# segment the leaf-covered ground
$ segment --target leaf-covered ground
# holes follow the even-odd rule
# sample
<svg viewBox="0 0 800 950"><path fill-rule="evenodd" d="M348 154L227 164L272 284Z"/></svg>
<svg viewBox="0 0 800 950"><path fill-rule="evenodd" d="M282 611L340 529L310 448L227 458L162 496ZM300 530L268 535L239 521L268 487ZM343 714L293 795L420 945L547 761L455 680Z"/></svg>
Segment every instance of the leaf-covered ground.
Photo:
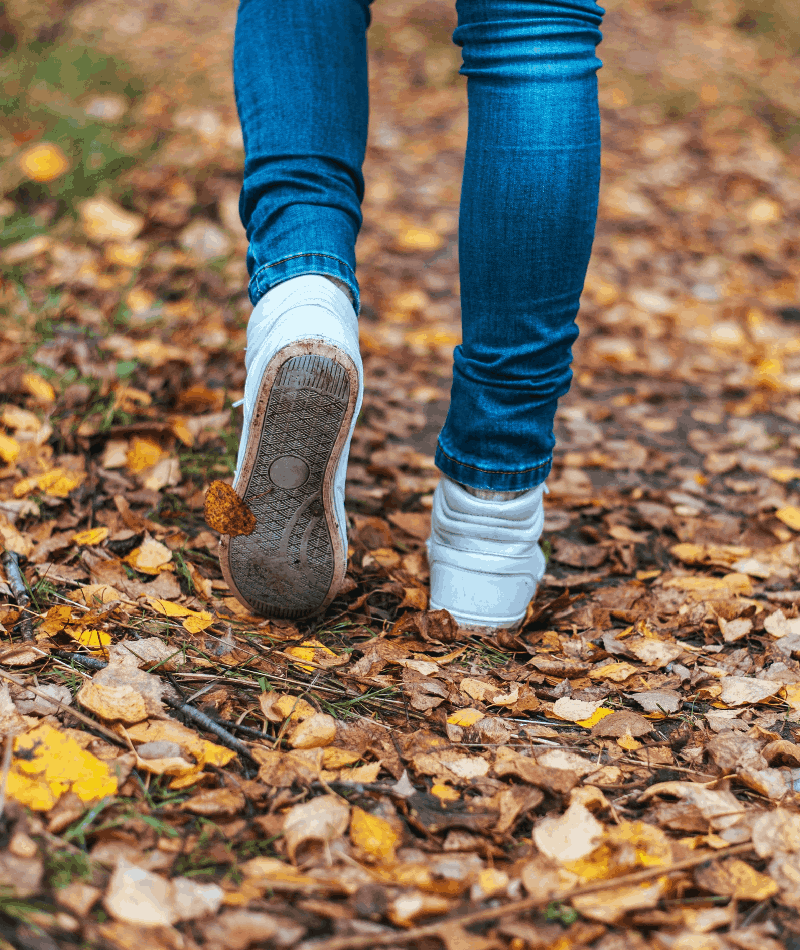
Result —
<svg viewBox="0 0 800 950"><path fill-rule="evenodd" d="M447 614L428 611L425 545L436 473L431 453L446 410L452 348L459 338L457 219L467 112L450 0L376 2L369 36L372 97L363 229L357 244L367 393L349 464L350 568L344 591L321 620L299 625L249 616L225 588L216 557L218 537L202 519L207 485L231 480L240 422L247 278L237 204L243 158L229 75L235 3L94 0L65 4L12 0L0 9L2 280L0 358L0 636L0 948L206 950L366 948L764 950L800 946L800 461L800 185L800 23L788 0L609 1L600 73L604 152L598 235L582 301L573 390L559 410L556 461L546 501L547 574L520 632L486 639L458 634Z"/></svg>

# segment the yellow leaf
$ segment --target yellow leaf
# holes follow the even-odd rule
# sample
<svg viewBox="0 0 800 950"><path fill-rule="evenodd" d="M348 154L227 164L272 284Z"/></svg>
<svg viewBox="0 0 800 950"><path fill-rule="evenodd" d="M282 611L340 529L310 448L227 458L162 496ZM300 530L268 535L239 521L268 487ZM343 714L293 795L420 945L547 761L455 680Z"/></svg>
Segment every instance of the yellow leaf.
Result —
<svg viewBox="0 0 800 950"><path fill-rule="evenodd" d="M119 600L126 600L125 595L115 588L106 584L90 584L82 587L71 595L77 603L82 603L89 607L105 604Z"/></svg>
<svg viewBox="0 0 800 950"><path fill-rule="evenodd" d="M306 749L319 748L331 745L336 737L336 720L326 713L316 713L298 724L289 737L289 743L293 749Z"/></svg>
<svg viewBox="0 0 800 950"><path fill-rule="evenodd" d="M51 403L55 401L56 397L55 390L51 384L38 374L29 372L22 376L22 384L27 391L35 398L42 402Z"/></svg>
<svg viewBox="0 0 800 950"><path fill-rule="evenodd" d="M170 784L170 788L176 789L189 787L197 782L202 776L204 766L209 765L225 767L236 754L234 751L202 739L191 730L174 721L160 720L147 720L126 727L126 733L136 745L148 742L163 741L176 743L195 760L196 764L177 769L179 772Z"/></svg>
<svg viewBox="0 0 800 950"><path fill-rule="evenodd" d="M202 611L198 612L194 612L183 620L182 626L190 633L198 633L212 625L214 622L214 616L208 611Z"/></svg>
<svg viewBox="0 0 800 950"><path fill-rule="evenodd" d="M399 842L399 835L389 822L379 816L371 814L356 806L352 810L350 825L350 837L352 844L370 858L379 864L393 863L397 846Z"/></svg>
<svg viewBox="0 0 800 950"><path fill-rule="evenodd" d="M87 629L79 631L68 631L69 635L77 642L90 649L91 653L107 656L107 652L104 648L111 643L111 635L104 631Z"/></svg>
<svg viewBox="0 0 800 950"><path fill-rule="evenodd" d="M84 803L94 802L117 792L117 782L108 765L80 747L75 740L46 724L42 724L14 740L14 756L8 777L7 792L9 797L35 810L46 811L52 808L63 794L71 791Z"/></svg>
<svg viewBox="0 0 800 950"><path fill-rule="evenodd" d="M67 498L71 492L85 480L86 476L83 472L72 471L61 468L55 468L37 478L37 487L46 494L56 497Z"/></svg>
<svg viewBox="0 0 800 950"><path fill-rule="evenodd" d="M800 479L800 469L792 467L781 467L777 468L774 468L769 471L769 477L781 483L787 483L795 479Z"/></svg>
<svg viewBox="0 0 800 950"><path fill-rule="evenodd" d="M143 544L130 552L123 560L137 570L147 574L158 575L172 559L172 551L163 544L151 538L147 538Z"/></svg>
<svg viewBox="0 0 800 950"><path fill-rule="evenodd" d="M397 246L403 249L414 251L432 251L440 249L446 243L443 235L429 229L411 226L401 230L397 238Z"/></svg>
<svg viewBox="0 0 800 950"><path fill-rule="evenodd" d="M148 602L153 609L165 616L172 617L186 617L195 613L190 608L168 601L151 597L148 597Z"/></svg>
<svg viewBox="0 0 800 950"><path fill-rule="evenodd" d="M151 440L136 437L132 440L130 449L127 454L127 466L130 472L137 473L150 467L160 460L164 452L159 444Z"/></svg>
<svg viewBox="0 0 800 950"><path fill-rule="evenodd" d="M68 605L57 605L49 608L44 620L37 629L37 636L53 636L61 631L64 627L71 619L72 607Z"/></svg>
<svg viewBox="0 0 800 950"><path fill-rule="evenodd" d="M786 695L786 701L790 707L792 712L800 712L800 684L787 684L784 688Z"/></svg>
<svg viewBox="0 0 800 950"><path fill-rule="evenodd" d="M0 433L0 459L8 464L13 464L16 460L19 454L21 447L17 440L3 433Z"/></svg>
<svg viewBox="0 0 800 950"><path fill-rule="evenodd" d="M95 528L73 534L72 542L77 545L94 546L101 544L109 536L109 528L105 526Z"/></svg>
<svg viewBox="0 0 800 950"><path fill-rule="evenodd" d="M786 506L776 511L775 514L782 522L795 531L800 531L800 508L793 506Z"/></svg>
<svg viewBox="0 0 800 950"><path fill-rule="evenodd" d="M467 707L453 712L447 719L448 724L464 727L469 727L473 725L478 721L484 718L486 714L474 708Z"/></svg>
<svg viewBox="0 0 800 950"><path fill-rule="evenodd" d="M621 683L639 672L638 668L627 662L612 662L601 667L590 671L588 676L592 679L606 679L617 683Z"/></svg>
<svg viewBox="0 0 800 950"><path fill-rule="evenodd" d="M433 794L443 802L459 800L460 794L456 789L444 784L436 783L431 788L431 793Z"/></svg>
<svg viewBox="0 0 800 950"><path fill-rule="evenodd" d="M185 419L177 417L173 419L171 425L172 431L183 444L190 447L194 444L195 438L191 431L188 427Z"/></svg>
<svg viewBox="0 0 800 950"><path fill-rule="evenodd" d="M622 748L631 751L641 748L643 745L630 735L627 734L617 739L617 744Z"/></svg>
<svg viewBox="0 0 800 950"><path fill-rule="evenodd" d="M317 658L318 652L335 657L337 655L326 646L317 640L306 640L298 647L291 647L286 652L297 659L319 663ZM314 667L306 666L301 664L301 668L307 672L313 672Z"/></svg>
<svg viewBox="0 0 800 950"><path fill-rule="evenodd" d="M322 763L324 768L330 770L343 768L352 765L361 758L360 754L345 749L329 746L324 749Z"/></svg>
<svg viewBox="0 0 800 950"><path fill-rule="evenodd" d="M576 724L585 728L590 728L607 716L613 713L613 710L606 707L600 707L587 719L577 721Z"/></svg>
<svg viewBox="0 0 800 950"><path fill-rule="evenodd" d="M19 165L24 175L34 181L43 183L52 181L61 176L69 168L69 162L60 148L56 144L43 142L31 146L22 153L19 158Z"/></svg>
<svg viewBox="0 0 800 950"><path fill-rule="evenodd" d="M283 694L271 705L271 709L278 713L284 719L288 718L293 721L297 720L301 721L307 719L316 714L316 709L309 703L305 700L288 694ZM271 694L264 694L268 696Z"/></svg>

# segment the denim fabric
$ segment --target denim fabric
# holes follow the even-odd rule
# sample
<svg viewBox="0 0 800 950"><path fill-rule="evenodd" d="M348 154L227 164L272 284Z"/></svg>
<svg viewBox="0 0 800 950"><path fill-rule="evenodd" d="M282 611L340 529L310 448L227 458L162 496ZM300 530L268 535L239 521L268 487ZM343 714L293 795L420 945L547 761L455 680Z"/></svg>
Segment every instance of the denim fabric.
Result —
<svg viewBox="0 0 800 950"><path fill-rule="evenodd" d="M467 76L469 126L460 204L459 245L463 343L456 347L450 409L437 446L436 463L444 475L473 488L501 490L531 489L545 480L552 464L553 422L558 398L566 394L571 382L571 348L578 334L576 317L594 236L600 177L600 124L597 95L598 46L604 9L590 0L456 0L457 24L452 40L462 49L461 74ZM363 174L368 122L367 34L371 0L240 0L234 48L234 83L245 146L245 170L239 211L249 239L250 300L255 304L272 286L303 273L325 274L343 279L354 295L356 314L360 309L354 246L362 222Z"/></svg>

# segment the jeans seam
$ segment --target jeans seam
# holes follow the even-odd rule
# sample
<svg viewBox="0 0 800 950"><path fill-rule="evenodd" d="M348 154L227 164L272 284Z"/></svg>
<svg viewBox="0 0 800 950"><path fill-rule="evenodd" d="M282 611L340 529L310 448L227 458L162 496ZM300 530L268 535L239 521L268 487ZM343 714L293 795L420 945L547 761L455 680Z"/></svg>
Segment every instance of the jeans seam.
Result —
<svg viewBox="0 0 800 950"><path fill-rule="evenodd" d="M329 258L336 261L346 267L349 272L350 268L349 265L339 257L322 252L301 252L301 253L290 255L268 264L261 265L252 276L251 281L255 282L260 291L261 274L268 269L279 265L293 259L303 257L320 257Z"/></svg>
<svg viewBox="0 0 800 950"><path fill-rule="evenodd" d="M437 442L437 448L447 459L455 464L469 469L487 474L510 475L526 474L543 468L552 463L552 457L532 467L520 470L513 471L507 470L495 470L487 469L465 463L458 460L449 455L441 446L441 442Z"/></svg>

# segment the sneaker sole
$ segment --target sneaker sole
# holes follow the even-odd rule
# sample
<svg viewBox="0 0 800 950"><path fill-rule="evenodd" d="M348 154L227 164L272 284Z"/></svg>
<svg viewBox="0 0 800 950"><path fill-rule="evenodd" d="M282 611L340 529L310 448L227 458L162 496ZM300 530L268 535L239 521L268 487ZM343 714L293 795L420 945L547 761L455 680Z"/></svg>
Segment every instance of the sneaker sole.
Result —
<svg viewBox="0 0 800 950"><path fill-rule="evenodd" d="M350 430L359 390L358 370L353 360L340 347L317 340L298 341L278 351L264 370L248 434L246 453L233 488L254 514L257 526L250 535L222 536L220 562L225 579L236 598L252 612L277 618L298 619L322 612L335 597L345 577L347 558L336 517L333 492L334 476Z"/></svg>

